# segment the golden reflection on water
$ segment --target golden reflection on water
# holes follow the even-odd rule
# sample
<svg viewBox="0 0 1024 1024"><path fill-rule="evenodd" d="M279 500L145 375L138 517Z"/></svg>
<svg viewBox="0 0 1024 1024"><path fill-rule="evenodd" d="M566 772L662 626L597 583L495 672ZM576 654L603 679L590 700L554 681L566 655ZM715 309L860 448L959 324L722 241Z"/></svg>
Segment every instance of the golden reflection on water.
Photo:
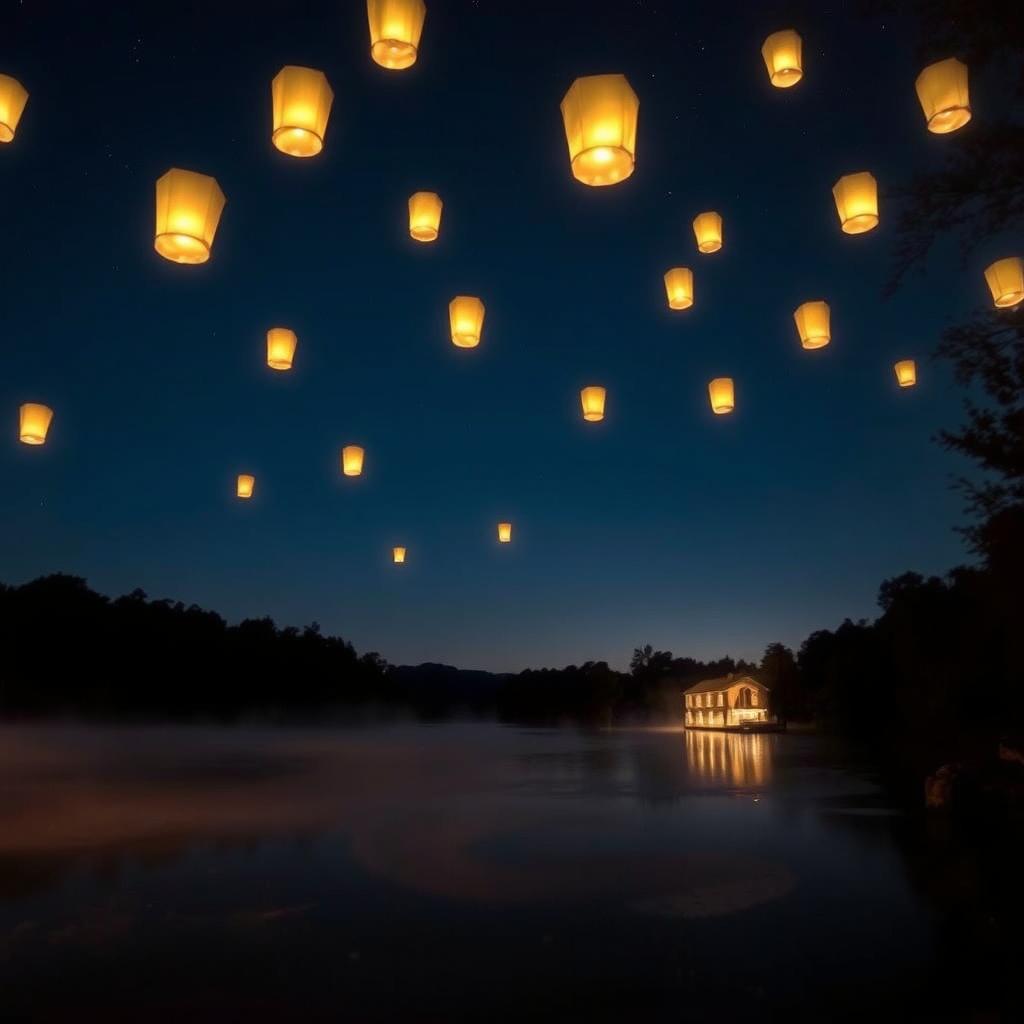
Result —
<svg viewBox="0 0 1024 1024"><path fill-rule="evenodd" d="M775 736L755 733L745 734L686 729L684 734L687 767L696 780L709 785L725 787L764 787L772 781L772 763Z"/></svg>

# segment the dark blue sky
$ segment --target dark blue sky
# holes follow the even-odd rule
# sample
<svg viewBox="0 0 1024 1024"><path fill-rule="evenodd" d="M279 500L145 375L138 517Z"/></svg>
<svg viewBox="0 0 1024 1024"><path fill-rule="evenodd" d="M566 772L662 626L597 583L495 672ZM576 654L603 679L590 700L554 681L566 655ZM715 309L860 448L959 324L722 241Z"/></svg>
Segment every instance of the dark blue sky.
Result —
<svg viewBox="0 0 1024 1024"><path fill-rule="evenodd" d="M960 396L943 367L926 362L943 324L983 299L982 258L965 268L945 249L889 302L880 298L896 237L884 194L952 142L927 133L913 87L919 66L909 25L765 4L429 2L420 60L409 72L387 72L370 62L364 3L148 5L27 3L3 8L4 65L32 94L14 144L0 148L4 218L1 399L9 440L0 446L0 579L16 583L48 571L75 572L111 595L135 588L215 608L231 620L268 613L283 625L313 621L397 662L436 660L499 670L604 658L619 666L644 641L680 654L756 656L770 640L798 643L811 630L872 613L879 581L904 570L943 571L965 557L954 528L962 506L948 479L964 468L929 440L937 428L958 422ZM592 190L572 180L558 105L576 75L624 72L640 97L637 173L621 186ZM152 251L154 180L172 165L215 175L228 199L209 264L173 266ZM309 161L282 156L270 143L270 79L286 62L324 69L336 93L324 153ZM869 168L882 188L881 228L860 237L840 233L830 188L839 175ZM789 91L770 87L759 50L764 36L792 24L804 37L805 80ZM481 347L462 351L448 341L447 302L456 293L481 295L488 309ZM424 247L407 237L406 198L417 189L437 190L446 202L440 241ZM832 304L833 344L818 352L800 349L791 314L800 301L823 298ZM28 399L56 408L48 445L31 449L16 442L17 405ZM280 323L300 335L295 370L281 375L264 366L265 329ZM680 263L695 270L696 307L682 314L666 309L661 274ZM689 223L705 208L724 214L724 251L699 256ZM730 418L711 415L706 381L721 374L736 378L738 409ZM590 382L608 386L608 418L597 425L582 422L577 390ZM348 441L367 446L365 477L342 479L338 451ZM917 357L920 386L898 390L891 363ZM256 499L236 501L234 475L256 473ZM514 545L497 546L495 523L513 520ZM392 543L408 545L408 565L390 564Z"/></svg>

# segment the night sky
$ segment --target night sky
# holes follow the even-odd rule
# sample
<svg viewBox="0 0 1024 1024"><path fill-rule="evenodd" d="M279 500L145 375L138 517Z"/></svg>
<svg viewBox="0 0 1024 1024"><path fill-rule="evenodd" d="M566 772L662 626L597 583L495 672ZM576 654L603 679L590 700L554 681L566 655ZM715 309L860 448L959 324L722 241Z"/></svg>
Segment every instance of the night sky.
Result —
<svg viewBox="0 0 1024 1024"><path fill-rule="evenodd" d="M394 662L436 661L501 670L604 658L619 667L645 641L680 655L757 657L770 640L797 644L812 630L873 613L880 580L908 569L940 573L966 557L956 533L963 501L948 485L964 467L930 440L937 429L959 422L961 396L944 367L927 360L943 325L983 301L985 253L965 266L944 248L888 302L881 297L896 239L887 193L952 142L927 132L913 86L920 66L910 25L764 4L430 1L418 64L396 73L371 63L363 0L267 5L26 3L3 6L4 66L31 94L14 143L0 148L3 215L0 406L9 428L0 449L0 579L13 584L56 570L78 574L111 596L134 588L214 608L231 620L268 614L281 624L319 624ZM625 184L594 190L572 179L558 104L575 76L622 71L640 96L636 173ZM228 199L208 264L176 266L153 252L154 181L172 165L215 175ZM287 63L324 69L336 93L323 154L312 160L289 159L270 144L270 79ZM841 233L830 187L841 174L871 169L882 191L880 228L859 237ZM804 36L804 80L793 90L771 88L759 50L765 35L792 26ZM454 294L481 295L487 310L481 347L462 351L448 340L447 304ZM422 246L407 236L407 197L435 189L445 202L440 241ZM833 344L812 353L800 349L791 313L803 300L831 303ZM41 400L56 410L46 446L17 443L18 405ZM281 324L300 336L294 371L278 374L265 366L265 331ZM697 304L685 313L667 309L661 275L674 264L693 267ZM698 255L690 221L706 208L723 213L725 249ZM723 374L736 378L738 410L730 417L710 413L706 382ZM577 392L591 382L609 387L606 421L583 423ZM338 452L348 442L367 447L364 477L342 478ZM916 357L919 387L899 390L891 363ZM257 475L255 499L235 500L236 473ZM513 545L495 542L498 519L514 522ZM391 565L392 544L409 547L407 565Z"/></svg>

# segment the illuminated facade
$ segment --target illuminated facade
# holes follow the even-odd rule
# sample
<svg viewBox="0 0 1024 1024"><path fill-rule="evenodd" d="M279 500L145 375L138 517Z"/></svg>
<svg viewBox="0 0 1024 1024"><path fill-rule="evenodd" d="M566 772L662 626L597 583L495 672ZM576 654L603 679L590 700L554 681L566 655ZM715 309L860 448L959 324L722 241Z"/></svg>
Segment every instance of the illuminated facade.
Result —
<svg viewBox="0 0 1024 1024"><path fill-rule="evenodd" d="M766 725L773 722L768 711L769 689L750 675L730 674L724 677L701 681L684 692L685 725L689 728L720 729L740 729L762 724Z"/></svg>

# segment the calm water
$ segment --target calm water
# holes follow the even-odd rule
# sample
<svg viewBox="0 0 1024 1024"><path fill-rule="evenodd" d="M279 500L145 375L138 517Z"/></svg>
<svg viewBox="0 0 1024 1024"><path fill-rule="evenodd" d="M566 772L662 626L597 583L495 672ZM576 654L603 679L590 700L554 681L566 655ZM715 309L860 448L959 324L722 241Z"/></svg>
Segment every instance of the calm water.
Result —
<svg viewBox="0 0 1024 1024"><path fill-rule="evenodd" d="M931 912L910 878L899 840L906 822L886 805L868 776L848 768L820 738L632 730L592 733L474 725L400 726L325 730L37 727L0 727L0 1016L5 1020L203 1021L700 1020L837 1020L872 1011L914 1020L935 972Z"/></svg>

